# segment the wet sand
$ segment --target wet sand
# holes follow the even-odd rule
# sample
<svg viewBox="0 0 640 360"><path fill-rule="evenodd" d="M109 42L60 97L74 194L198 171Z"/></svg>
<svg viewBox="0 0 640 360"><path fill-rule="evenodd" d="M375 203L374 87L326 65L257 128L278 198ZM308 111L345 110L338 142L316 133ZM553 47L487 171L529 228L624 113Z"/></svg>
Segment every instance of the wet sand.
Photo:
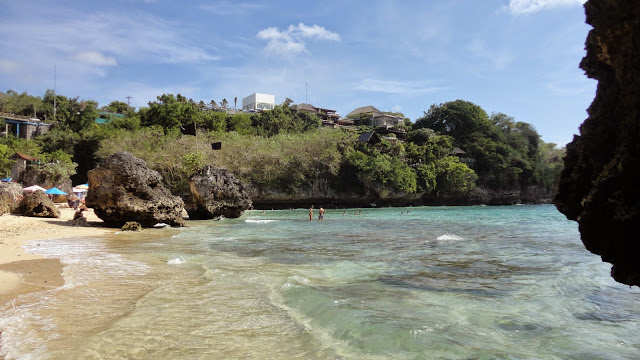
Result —
<svg viewBox="0 0 640 360"><path fill-rule="evenodd" d="M64 280L62 276L62 265L58 259L46 259L42 256L29 253L24 251L23 247L25 243L36 240L43 241L54 238L84 236L99 236L111 233L115 230L101 227L102 221L94 213L92 209L84 212L90 226L73 226L68 223L73 217L75 211L63 205L59 207L61 218L41 218L7 215L0 216L0 304L6 303L15 299L18 295L50 289L64 285Z"/></svg>

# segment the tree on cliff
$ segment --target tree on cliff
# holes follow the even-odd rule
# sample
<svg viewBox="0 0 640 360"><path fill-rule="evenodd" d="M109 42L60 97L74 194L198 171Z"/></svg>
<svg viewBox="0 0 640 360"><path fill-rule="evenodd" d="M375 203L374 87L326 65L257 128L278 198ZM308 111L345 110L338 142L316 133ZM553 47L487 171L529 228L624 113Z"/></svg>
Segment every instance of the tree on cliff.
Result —
<svg viewBox="0 0 640 360"><path fill-rule="evenodd" d="M487 113L479 106L467 101L461 100L456 100L438 105L431 105L428 111L424 113L424 116L418 119L413 126L413 129L428 128L433 130L441 134L452 136L458 143L463 144L468 142L471 136L477 133L487 133L491 124Z"/></svg>
<svg viewBox="0 0 640 360"><path fill-rule="evenodd" d="M280 133L295 134L317 129L321 125L321 120L315 115L302 111L298 111L291 108L286 101L281 105L276 105L273 110L265 111L252 115L252 125L255 130L255 134L261 136L273 136Z"/></svg>
<svg viewBox="0 0 640 360"><path fill-rule="evenodd" d="M426 128L431 129L440 134L451 136L453 140L453 145L462 149L467 153L466 157L474 159L473 170L479 175L478 181L479 185L496 190L515 189L523 188L529 185L541 185L544 177L548 175L547 168L552 165L544 163L539 150L540 136L530 124L515 121L514 118L502 113L493 113L490 118L481 107L467 101L458 100L437 105L432 105L422 118L418 119L414 125L414 132L409 134L409 139L423 143L425 136L416 132Z"/></svg>
<svg viewBox="0 0 640 360"><path fill-rule="evenodd" d="M125 114L130 111L134 109L126 103L121 101L112 101L112 102L102 108L102 110L115 113L121 114Z"/></svg>
<svg viewBox="0 0 640 360"><path fill-rule="evenodd" d="M164 94L157 97L157 101L149 102L148 109L141 110L141 114L140 121L143 126L148 126L159 125L167 131L192 123L193 118L198 112L197 107L192 101L188 101L179 93L177 97L172 94Z"/></svg>

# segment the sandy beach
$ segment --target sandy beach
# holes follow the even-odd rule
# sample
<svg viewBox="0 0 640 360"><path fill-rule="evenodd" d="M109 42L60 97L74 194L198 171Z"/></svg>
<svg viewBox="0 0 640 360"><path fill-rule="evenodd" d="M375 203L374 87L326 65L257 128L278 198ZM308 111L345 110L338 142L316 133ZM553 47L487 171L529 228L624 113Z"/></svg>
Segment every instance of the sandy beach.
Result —
<svg viewBox="0 0 640 360"><path fill-rule="evenodd" d="M61 214L60 218L39 218L5 214L0 217L0 304L8 302L21 294L49 289L63 285L62 266L58 259L46 259L39 255L32 254L24 251L23 247L25 243L35 240L45 241L54 238L84 236L101 236L112 232L113 230L101 227L102 221L94 213L92 209L83 213L91 226L72 226L67 222L73 218L74 210L64 205L60 205L59 209Z"/></svg>

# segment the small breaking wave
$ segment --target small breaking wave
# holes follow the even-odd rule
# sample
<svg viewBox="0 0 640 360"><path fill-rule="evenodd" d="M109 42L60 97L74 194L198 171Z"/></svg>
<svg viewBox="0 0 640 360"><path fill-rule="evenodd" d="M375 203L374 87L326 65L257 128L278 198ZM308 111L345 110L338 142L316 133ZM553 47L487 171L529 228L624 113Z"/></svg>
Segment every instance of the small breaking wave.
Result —
<svg viewBox="0 0 640 360"><path fill-rule="evenodd" d="M440 236L436 239L439 241L456 241L463 240L463 238L459 236L452 234L445 234Z"/></svg>
<svg viewBox="0 0 640 360"><path fill-rule="evenodd" d="M177 265L185 263L186 261L185 259L181 257L176 257L178 258L174 258L167 261L167 264L172 265Z"/></svg>
<svg viewBox="0 0 640 360"><path fill-rule="evenodd" d="M260 220L246 219L245 222L248 223L253 223L262 224L266 223L277 222L277 220Z"/></svg>

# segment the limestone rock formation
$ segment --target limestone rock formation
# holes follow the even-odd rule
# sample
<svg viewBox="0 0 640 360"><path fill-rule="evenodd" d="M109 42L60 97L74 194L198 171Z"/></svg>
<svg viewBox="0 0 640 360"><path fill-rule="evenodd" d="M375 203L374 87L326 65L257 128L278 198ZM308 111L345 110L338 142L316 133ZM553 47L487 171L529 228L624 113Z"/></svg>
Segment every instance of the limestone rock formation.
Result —
<svg viewBox="0 0 640 360"><path fill-rule="evenodd" d="M39 217L56 218L60 217L60 212L51 199L47 195L40 191L26 194L19 204L18 212L25 216L34 217Z"/></svg>
<svg viewBox="0 0 640 360"><path fill-rule="evenodd" d="M585 5L587 20L593 27L588 36L586 44L587 54L580 64L589 77L598 80L597 95L588 110L589 116L580 128L580 134L568 145L564 168L555 200L557 208L570 219L578 221L582 240L587 249L602 256L602 260L613 264L611 274L616 281L630 285L640 285L640 237L637 232L640 221L640 60L640 2L624 0L589 0Z"/></svg>
<svg viewBox="0 0 640 360"><path fill-rule="evenodd" d="M211 166L207 166L201 171L190 179L190 186L191 194L187 199L185 207L189 215L190 219L210 219L222 216L229 218L236 218L241 216L244 210L251 208L252 202L248 192L244 184L233 176L228 170L218 168Z"/></svg>
<svg viewBox="0 0 640 360"><path fill-rule="evenodd" d="M140 223L133 221L129 222L126 222L122 228L121 227L122 231L138 231L136 232L142 231L142 227Z"/></svg>
<svg viewBox="0 0 640 360"><path fill-rule="evenodd" d="M15 211L18 206L18 198L22 196L22 187L20 184L12 182L0 182L0 215L11 212Z"/></svg>
<svg viewBox="0 0 640 360"><path fill-rule="evenodd" d="M185 226L182 218L183 202L179 197L172 195L162 182L162 178L158 172L148 168L144 161L127 152L118 152L104 160L100 166L88 172L89 188L86 200L86 205L93 208L96 215L103 220L106 226L121 228L127 221L136 221L144 227L150 227L158 223L164 223L174 226Z"/></svg>

